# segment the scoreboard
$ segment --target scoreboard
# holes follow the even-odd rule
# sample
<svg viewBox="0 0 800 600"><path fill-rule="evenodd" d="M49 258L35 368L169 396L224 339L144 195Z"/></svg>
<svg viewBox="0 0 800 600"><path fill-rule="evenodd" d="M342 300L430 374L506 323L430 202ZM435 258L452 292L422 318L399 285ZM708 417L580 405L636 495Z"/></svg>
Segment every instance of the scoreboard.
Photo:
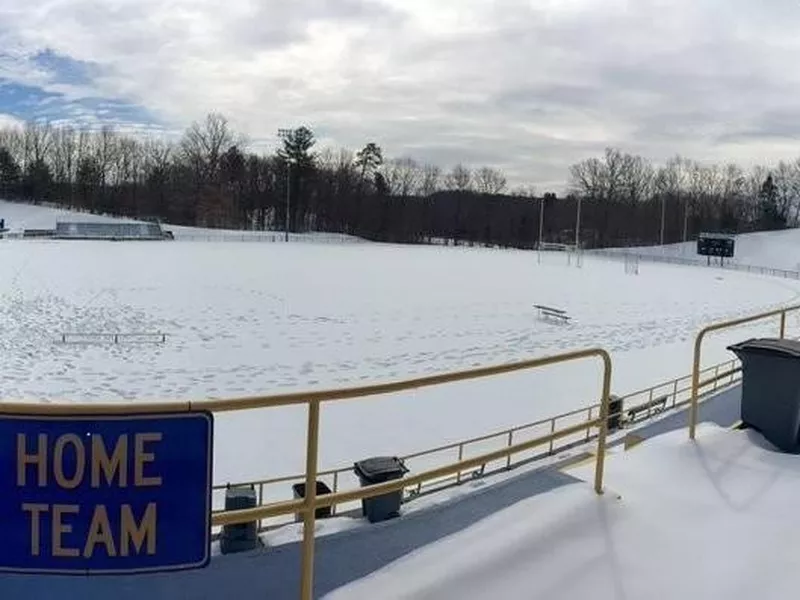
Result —
<svg viewBox="0 0 800 600"><path fill-rule="evenodd" d="M734 256L735 246L735 241L733 236L721 234L714 234L702 233L697 240L697 255L712 257L730 258Z"/></svg>

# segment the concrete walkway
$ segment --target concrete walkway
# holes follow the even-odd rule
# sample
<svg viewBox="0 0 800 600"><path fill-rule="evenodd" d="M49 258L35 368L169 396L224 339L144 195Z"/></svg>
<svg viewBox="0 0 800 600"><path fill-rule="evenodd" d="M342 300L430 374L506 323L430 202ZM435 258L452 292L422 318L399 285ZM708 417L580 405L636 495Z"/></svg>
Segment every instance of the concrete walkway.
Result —
<svg viewBox="0 0 800 600"><path fill-rule="evenodd" d="M300 548L298 542L241 554L214 557L207 569L167 574L128 576L31 576L0 574L0 599L29 600L51 599L58 600L218 600L226 598L256 598L269 600L296 599L299 594ZM524 472L512 478L428 509L417 511L393 520L319 538L316 545L315 593L317 597L377 570L408 553L468 527L489 515L530 497L566 485L582 482L553 466ZM700 419L726 426L733 425L739 418L740 387L736 386L701 404ZM634 430L644 438L686 426L688 413L684 410Z"/></svg>

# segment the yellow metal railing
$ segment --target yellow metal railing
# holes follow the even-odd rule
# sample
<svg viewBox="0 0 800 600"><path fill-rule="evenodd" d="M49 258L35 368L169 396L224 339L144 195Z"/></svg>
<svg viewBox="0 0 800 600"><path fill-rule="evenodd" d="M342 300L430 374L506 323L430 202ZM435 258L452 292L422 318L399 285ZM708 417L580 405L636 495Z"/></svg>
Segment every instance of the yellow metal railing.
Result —
<svg viewBox="0 0 800 600"><path fill-rule="evenodd" d="M595 470L594 490L599 494L603 492L603 477L612 363L609 355L604 349L589 349L521 362L388 384L332 391L227 401L210 401L201 405L206 410L233 410L237 408L262 408L295 404L308 404L308 413L305 484L305 495L303 499L276 503L248 509L215 513L211 522L216 526L251 522L283 514L300 513L303 519L301 600L312 599L316 509L402 490L406 486L449 475L475 467L483 463L503 458L511 454L524 451L596 426L599 431ZM318 496L316 492L320 407L323 402L378 395L538 368L592 357L600 358L603 364L601 403L597 418L538 438L400 479L353 490Z"/></svg>
<svg viewBox="0 0 800 600"><path fill-rule="evenodd" d="M308 405L306 448L305 498L241 510L220 512L212 515L212 526L245 523L284 514L299 513L303 519L301 600L312 599L316 509L402 490L406 486L449 475L543 445L583 431L598 428L594 488L599 495L603 492L603 476L606 445L612 365L610 355L603 349L593 348L531 360L409 380L361 387L257 397L200 401L144 402L133 404L39 404L0 402L0 411L10 414L49 415L127 415L203 411L220 412L299 405ZM318 452L321 403L381 395L539 368L589 358L600 358L603 367L601 399L596 418L533 439L396 480L353 490L317 496L315 484L318 476Z"/></svg>
<svg viewBox="0 0 800 600"><path fill-rule="evenodd" d="M407 464L416 463L425 468L462 461L477 451L510 447L517 441L546 433L553 433L577 424L593 421L601 408L598 403L551 417L405 455L400 458ZM609 417L622 416L630 410L643 416L625 422L640 424L662 413L654 407L654 400L664 399L664 409L682 408L690 403L692 374L684 376L621 396L623 409L620 415L610 413ZM221 493L229 487L250 487L256 490L257 505L282 501L287 491L275 492L277 488L304 481L304 473L286 476L222 483L214 486L214 492ZM590 443L592 439L588 428L583 435L575 434L555 440L550 440L540 454L525 457L522 453L509 454L493 472L535 460L555 456L580 444ZM701 370L700 390L711 392L734 383L741 371L737 358ZM424 485L427 493L462 483L466 471L459 470L454 475L424 481L407 487L411 496L422 495ZM318 479L324 481L333 494L339 492L344 480L355 480L352 465L317 472ZM467 477L487 475L487 463L482 463L473 470L467 471ZM286 524L277 518L268 527ZM338 502L331 507L334 514L343 504ZM263 529L263 520L259 519L258 530ZM220 507L215 513L224 511Z"/></svg>
<svg viewBox="0 0 800 600"><path fill-rule="evenodd" d="M702 329L695 338L694 348L691 393L689 416L689 435L691 440L695 439L698 416L698 396L701 385L700 378L700 369L702 345L706 335L712 332L719 331L771 318L780 317L779 332L780 339L786 336L786 318L788 313L800 310L800 305L794 305L759 314L710 325Z"/></svg>

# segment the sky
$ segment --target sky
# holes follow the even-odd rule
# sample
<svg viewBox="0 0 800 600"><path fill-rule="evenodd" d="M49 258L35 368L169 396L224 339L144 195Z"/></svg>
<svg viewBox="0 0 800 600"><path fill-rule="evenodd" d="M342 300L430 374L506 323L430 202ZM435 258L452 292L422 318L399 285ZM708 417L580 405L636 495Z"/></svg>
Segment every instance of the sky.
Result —
<svg viewBox="0 0 800 600"><path fill-rule="evenodd" d="M310 126L323 146L358 148L374 140L388 157L410 157L447 168L457 163L503 169L513 185L531 184L541 191L563 187L570 165L613 146L660 161L678 153L705 162L737 161L744 166L800 157L800 71L794 68L800 58L800 2L789 0L212 0L0 0L0 125L31 119L88 124L110 123L122 130L175 134L213 110L224 114L237 130L247 135L255 151L276 147L278 128Z"/></svg>

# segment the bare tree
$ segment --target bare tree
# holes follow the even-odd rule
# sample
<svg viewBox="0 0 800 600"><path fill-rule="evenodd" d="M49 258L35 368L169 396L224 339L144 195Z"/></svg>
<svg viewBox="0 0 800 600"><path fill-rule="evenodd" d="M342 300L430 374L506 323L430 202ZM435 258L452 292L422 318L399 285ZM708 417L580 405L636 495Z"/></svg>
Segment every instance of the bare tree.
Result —
<svg viewBox="0 0 800 600"><path fill-rule="evenodd" d="M24 132L24 166L26 167L32 163L40 163L44 162L49 152L53 137L53 130L49 123L42 123L30 121L25 123Z"/></svg>
<svg viewBox="0 0 800 600"><path fill-rule="evenodd" d="M480 193L489 194L500 194L506 188L507 182L505 175L500 170L485 166L478 169L475 173L474 178L476 190Z"/></svg>
<svg viewBox="0 0 800 600"><path fill-rule="evenodd" d="M447 175L445 179L445 187L448 189L463 192L473 190L473 178L472 173L469 168L461 164L457 164L453 168Z"/></svg>
<svg viewBox="0 0 800 600"><path fill-rule="evenodd" d="M572 192L578 195L591 199L602 199L605 197L606 183L606 175L603 162L596 158L590 158L573 165L570 168L569 187Z"/></svg>
<svg viewBox="0 0 800 600"><path fill-rule="evenodd" d="M442 175L440 167L430 164L425 164L422 168L420 188L420 192L423 196L428 197L439 191L441 184L441 179Z"/></svg>
<svg viewBox="0 0 800 600"><path fill-rule="evenodd" d="M243 142L242 138L232 131L226 118L218 113L209 113L203 123L193 122L186 131L180 143L180 147L183 158L192 169L199 181L209 181L217 176L220 160L224 152L234 145L241 145Z"/></svg>
<svg viewBox="0 0 800 600"><path fill-rule="evenodd" d="M651 163L642 157L628 154L624 154L621 159L620 172L620 183L622 190L622 195L625 200L631 204L635 204L649 199L653 192L655 172Z"/></svg>
<svg viewBox="0 0 800 600"><path fill-rule="evenodd" d="M400 158L388 161L384 166L382 173L389 192L392 195L405 197L413 195L416 191L421 179L421 173L418 164L413 159L407 158Z"/></svg>

